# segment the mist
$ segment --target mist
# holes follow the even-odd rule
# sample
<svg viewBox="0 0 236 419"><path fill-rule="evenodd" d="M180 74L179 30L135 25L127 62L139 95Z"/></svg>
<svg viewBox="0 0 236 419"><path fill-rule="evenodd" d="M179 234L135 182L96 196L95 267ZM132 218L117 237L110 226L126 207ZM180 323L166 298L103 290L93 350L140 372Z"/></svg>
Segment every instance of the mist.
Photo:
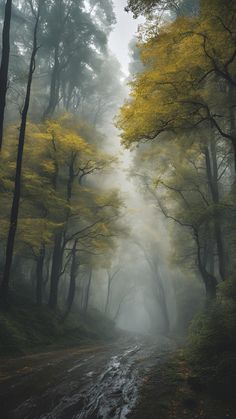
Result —
<svg viewBox="0 0 236 419"><path fill-rule="evenodd" d="M236 142L235 128L236 68L235 30L236 2L185 0L170 1L126 0L1 0L0 5L1 58L0 69L0 360L0 409L5 419L154 418L236 418L236 408L233 391L235 383L235 265L235 188Z"/></svg>

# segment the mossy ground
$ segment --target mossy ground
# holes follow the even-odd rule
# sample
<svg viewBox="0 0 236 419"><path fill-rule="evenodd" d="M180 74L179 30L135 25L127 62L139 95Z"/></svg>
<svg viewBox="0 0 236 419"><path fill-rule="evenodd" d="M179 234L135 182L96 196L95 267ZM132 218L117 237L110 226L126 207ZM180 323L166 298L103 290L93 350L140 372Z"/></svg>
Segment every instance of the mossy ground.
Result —
<svg viewBox="0 0 236 419"><path fill-rule="evenodd" d="M227 418L232 419L236 419L236 400L232 397L227 399L223 397L222 398L212 392L201 383L189 365L184 352L180 350L155 368L145 380L141 392L138 402L136 407L129 417L131 419L192 419L196 418L201 419L222 419Z"/></svg>
<svg viewBox="0 0 236 419"><path fill-rule="evenodd" d="M0 312L0 356L14 356L27 354L52 349L57 349L75 346L82 344L88 344L102 340L108 340L114 338L116 332L113 323L100 313L94 311L85 315L75 310L67 317L65 321L62 321L62 313L58 312L54 312L46 306L39 308L29 301L15 298L7 312Z"/></svg>

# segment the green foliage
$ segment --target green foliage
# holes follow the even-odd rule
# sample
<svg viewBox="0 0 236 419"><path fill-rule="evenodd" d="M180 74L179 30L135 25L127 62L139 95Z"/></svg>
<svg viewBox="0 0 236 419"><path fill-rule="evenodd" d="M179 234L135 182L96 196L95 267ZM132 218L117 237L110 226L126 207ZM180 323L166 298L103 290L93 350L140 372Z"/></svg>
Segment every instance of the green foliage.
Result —
<svg viewBox="0 0 236 419"><path fill-rule="evenodd" d="M220 286L218 292L218 298L216 302L202 313L196 317L191 327L190 344L188 351L188 356L193 366L197 378L203 385L207 385L210 390L215 391L224 396L232 396L234 389L236 377L236 338L235 334L236 322L236 303L234 298L234 294L236 285L236 279L235 277Z"/></svg>
<svg viewBox="0 0 236 419"><path fill-rule="evenodd" d="M175 333L179 335L185 335L188 333L188 329L193 319L196 315L202 308L202 303L204 300L204 290L202 285L196 277L191 277L188 271L186 278L185 276L184 276L175 280L174 283L176 299L177 307L177 320L175 329Z"/></svg>

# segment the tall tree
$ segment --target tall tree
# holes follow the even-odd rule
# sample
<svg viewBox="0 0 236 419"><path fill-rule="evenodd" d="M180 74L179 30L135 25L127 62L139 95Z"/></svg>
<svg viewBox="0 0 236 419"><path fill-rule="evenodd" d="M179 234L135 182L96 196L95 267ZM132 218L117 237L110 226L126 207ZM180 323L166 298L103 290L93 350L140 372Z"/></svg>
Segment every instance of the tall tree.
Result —
<svg viewBox="0 0 236 419"><path fill-rule="evenodd" d="M1 284L1 297L3 306L7 306L8 302L8 295L10 275L13 255L15 238L17 227L19 208L21 193L21 185L22 165L24 149L26 126L31 94L31 88L35 66L35 60L38 49L37 36L42 2L40 2L36 13L31 2L32 12L35 18L35 22L33 36L33 45L30 62L28 76L24 106L22 112L20 129L19 134L17 158L16 167L13 197L10 219L10 224L8 234L6 252L6 257L2 281Z"/></svg>
<svg viewBox="0 0 236 419"><path fill-rule="evenodd" d="M2 54L0 70L0 151L2 147L3 136L4 118L5 111L8 79L9 58L10 56L10 32L11 22L12 4L12 0L6 0L5 9L5 13L3 26L2 37Z"/></svg>

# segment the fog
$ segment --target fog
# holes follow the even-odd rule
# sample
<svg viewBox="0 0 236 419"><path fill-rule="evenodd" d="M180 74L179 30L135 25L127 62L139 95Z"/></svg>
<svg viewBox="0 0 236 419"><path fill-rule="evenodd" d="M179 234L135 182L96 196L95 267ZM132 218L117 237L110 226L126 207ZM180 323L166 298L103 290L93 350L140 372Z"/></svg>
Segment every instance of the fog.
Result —
<svg viewBox="0 0 236 419"><path fill-rule="evenodd" d="M236 1L159 0L1 0L0 5L1 58L0 63L0 410L3 419L51 419L128 418L169 419L173 417L235 418L236 329L236 181L236 46L235 41Z"/></svg>

